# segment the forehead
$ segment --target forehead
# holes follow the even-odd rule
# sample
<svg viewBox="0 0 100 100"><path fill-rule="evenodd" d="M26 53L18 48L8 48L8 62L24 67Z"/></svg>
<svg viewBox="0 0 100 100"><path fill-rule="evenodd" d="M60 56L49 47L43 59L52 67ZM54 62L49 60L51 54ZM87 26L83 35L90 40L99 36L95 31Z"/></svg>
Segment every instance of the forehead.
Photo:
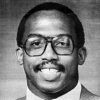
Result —
<svg viewBox="0 0 100 100"><path fill-rule="evenodd" d="M68 34L72 35L72 37L76 38L74 26L74 21L70 18L64 14L58 11L54 10L49 10L51 11L39 11L30 16L26 22L25 27L25 29L24 38L28 36L30 34L39 34L45 36L55 36L61 34Z"/></svg>

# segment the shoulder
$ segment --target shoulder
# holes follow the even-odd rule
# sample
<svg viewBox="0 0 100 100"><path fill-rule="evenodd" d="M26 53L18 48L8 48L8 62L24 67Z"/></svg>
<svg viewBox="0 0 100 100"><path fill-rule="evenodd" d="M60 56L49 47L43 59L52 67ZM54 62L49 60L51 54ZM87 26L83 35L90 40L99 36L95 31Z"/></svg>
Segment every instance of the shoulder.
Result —
<svg viewBox="0 0 100 100"><path fill-rule="evenodd" d="M26 100L26 96L22 97L15 100Z"/></svg>
<svg viewBox="0 0 100 100"><path fill-rule="evenodd" d="M94 94L89 91L82 85L81 95L79 96L81 96L80 99L81 100L100 100L100 97Z"/></svg>

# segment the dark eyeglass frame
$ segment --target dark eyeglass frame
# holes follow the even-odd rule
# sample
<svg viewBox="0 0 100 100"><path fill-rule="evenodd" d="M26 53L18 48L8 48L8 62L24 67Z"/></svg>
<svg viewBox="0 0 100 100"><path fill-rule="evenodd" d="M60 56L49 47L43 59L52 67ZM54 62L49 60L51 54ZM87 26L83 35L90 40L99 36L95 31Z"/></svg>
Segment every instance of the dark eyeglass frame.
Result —
<svg viewBox="0 0 100 100"><path fill-rule="evenodd" d="M76 47L78 46L74 44L74 41L71 35L67 34L61 34L55 37L66 36L72 40L72 44L73 48L71 52L69 53L71 54L61 54L57 53L55 49L54 50L53 41L52 43L53 38L56 38L54 37L46 37L42 35L38 34L29 34L28 37L23 45L20 46L24 49L24 50L28 56L32 57L36 56L40 56L43 55L43 54L45 51L47 47L48 43L51 43L51 46L54 51L57 55L71 55L73 52L75 47ZM46 44L42 53L38 55L29 55L29 54L26 49L26 44L28 40L30 37L35 37L33 36L37 36L45 39L46 43Z"/></svg>

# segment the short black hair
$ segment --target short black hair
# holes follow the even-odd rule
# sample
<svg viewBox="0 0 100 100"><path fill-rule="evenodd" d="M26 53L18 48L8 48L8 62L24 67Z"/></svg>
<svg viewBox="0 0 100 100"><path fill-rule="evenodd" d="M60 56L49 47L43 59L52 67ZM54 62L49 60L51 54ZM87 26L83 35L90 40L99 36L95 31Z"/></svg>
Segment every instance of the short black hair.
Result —
<svg viewBox="0 0 100 100"><path fill-rule="evenodd" d="M24 15L19 25L17 35L16 41L17 39L17 44L20 48L22 44L23 45L22 41L23 39L25 28L25 24L28 18L33 14L39 11L48 10L56 10L63 13L70 18L73 19L73 20L75 24L75 29L77 40L77 47L80 48L84 46L85 40L84 32L82 24L76 14L70 9L66 6L58 3L52 2L47 2L40 4L31 9L31 10Z"/></svg>

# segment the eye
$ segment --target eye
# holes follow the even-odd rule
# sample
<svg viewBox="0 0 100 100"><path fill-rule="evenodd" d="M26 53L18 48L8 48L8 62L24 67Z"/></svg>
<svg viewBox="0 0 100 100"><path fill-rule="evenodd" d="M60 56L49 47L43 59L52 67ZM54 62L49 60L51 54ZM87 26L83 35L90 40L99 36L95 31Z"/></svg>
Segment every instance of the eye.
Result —
<svg viewBox="0 0 100 100"><path fill-rule="evenodd" d="M32 46L39 46L40 45L40 41L35 41L30 44Z"/></svg>
<svg viewBox="0 0 100 100"><path fill-rule="evenodd" d="M42 44L41 41L34 41L29 44L32 46L38 46Z"/></svg>
<svg viewBox="0 0 100 100"><path fill-rule="evenodd" d="M61 41L62 42L58 42L56 45L56 46L63 47L69 47L70 45L70 43L69 42L65 42Z"/></svg>
<svg viewBox="0 0 100 100"><path fill-rule="evenodd" d="M31 37L27 40L25 44L25 48L28 50L34 50L44 48L46 43L45 39L41 37L37 36L38 37Z"/></svg>
<svg viewBox="0 0 100 100"><path fill-rule="evenodd" d="M29 48L38 49L43 47L44 46L44 42L41 40L34 40L36 41L32 41L29 45Z"/></svg>

